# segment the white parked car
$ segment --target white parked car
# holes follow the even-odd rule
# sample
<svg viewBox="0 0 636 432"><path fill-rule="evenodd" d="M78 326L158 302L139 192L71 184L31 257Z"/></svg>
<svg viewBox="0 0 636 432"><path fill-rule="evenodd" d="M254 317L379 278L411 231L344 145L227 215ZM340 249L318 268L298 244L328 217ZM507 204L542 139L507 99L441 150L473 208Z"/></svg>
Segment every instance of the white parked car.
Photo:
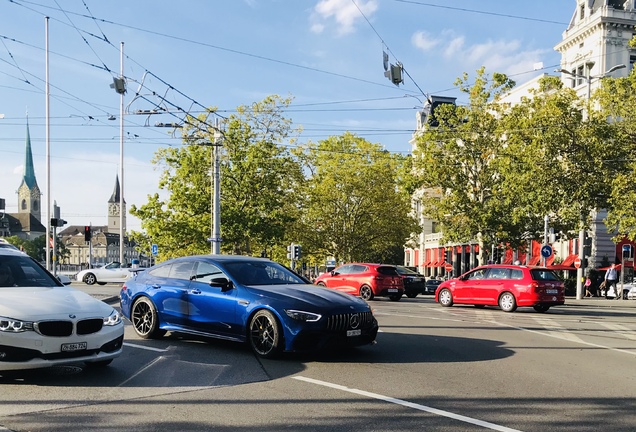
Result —
<svg viewBox="0 0 636 432"><path fill-rule="evenodd" d="M117 310L83 292L64 285L37 262L21 252L3 248L0 252L0 371L41 368L82 362L89 366L106 366L122 353L124 326L121 315Z"/></svg>
<svg viewBox="0 0 636 432"><path fill-rule="evenodd" d="M77 273L76 280L83 282L89 285L92 285L96 283L102 285L108 283L123 283L131 274L131 268L118 262L112 262L100 267L83 270Z"/></svg>

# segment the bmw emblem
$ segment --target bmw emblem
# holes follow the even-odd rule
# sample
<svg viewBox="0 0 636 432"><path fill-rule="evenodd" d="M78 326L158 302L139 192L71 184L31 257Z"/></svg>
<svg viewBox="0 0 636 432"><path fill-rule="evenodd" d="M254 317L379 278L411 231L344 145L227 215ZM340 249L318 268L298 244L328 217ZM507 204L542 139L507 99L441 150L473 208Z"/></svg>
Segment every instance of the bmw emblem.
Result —
<svg viewBox="0 0 636 432"><path fill-rule="evenodd" d="M69 318L71 319L75 319L76 317L77 316L73 314L69 314Z"/></svg>

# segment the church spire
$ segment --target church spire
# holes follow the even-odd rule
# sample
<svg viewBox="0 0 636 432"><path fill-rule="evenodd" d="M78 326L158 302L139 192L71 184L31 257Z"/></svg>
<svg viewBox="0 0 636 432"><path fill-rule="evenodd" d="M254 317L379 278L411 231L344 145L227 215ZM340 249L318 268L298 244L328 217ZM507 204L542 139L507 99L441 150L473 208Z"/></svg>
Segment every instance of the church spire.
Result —
<svg viewBox="0 0 636 432"><path fill-rule="evenodd" d="M33 163L33 159L32 152L28 120L28 116L26 126L27 126L26 141L26 147L24 167L24 172L22 182L22 184L25 184L29 189L33 189L37 184Z"/></svg>
<svg viewBox="0 0 636 432"><path fill-rule="evenodd" d="M120 191L121 189L118 177L118 175L116 175L116 180L113 192L109 200L108 199L108 203L114 203L119 204L120 202ZM125 199L123 201L125 204Z"/></svg>

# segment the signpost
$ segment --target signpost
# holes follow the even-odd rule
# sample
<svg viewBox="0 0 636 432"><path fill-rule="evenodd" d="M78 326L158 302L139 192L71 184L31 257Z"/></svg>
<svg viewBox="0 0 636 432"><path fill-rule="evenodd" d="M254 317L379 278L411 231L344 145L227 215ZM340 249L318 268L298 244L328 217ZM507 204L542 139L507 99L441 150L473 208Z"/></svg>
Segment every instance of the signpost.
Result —
<svg viewBox="0 0 636 432"><path fill-rule="evenodd" d="M577 269L581 267L581 260L578 258L577 257L573 263L575 267L576 269L577 267Z"/></svg>
<svg viewBox="0 0 636 432"><path fill-rule="evenodd" d="M444 267L447 272L451 272L453 269L453 265L450 263L446 263Z"/></svg>

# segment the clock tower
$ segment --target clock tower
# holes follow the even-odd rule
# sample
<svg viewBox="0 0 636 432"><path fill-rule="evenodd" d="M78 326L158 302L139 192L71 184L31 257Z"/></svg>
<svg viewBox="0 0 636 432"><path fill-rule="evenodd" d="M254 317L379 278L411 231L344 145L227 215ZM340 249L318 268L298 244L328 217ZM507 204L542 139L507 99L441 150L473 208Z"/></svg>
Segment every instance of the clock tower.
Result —
<svg viewBox="0 0 636 432"><path fill-rule="evenodd" d="M120 207L120 192L121 190L119 180L117 175L112 195L108 201L108 232L113 233L120 233L120 211L122 211ZM126 232L126 204L124 199L123 203L123 231Z"/></svg>

